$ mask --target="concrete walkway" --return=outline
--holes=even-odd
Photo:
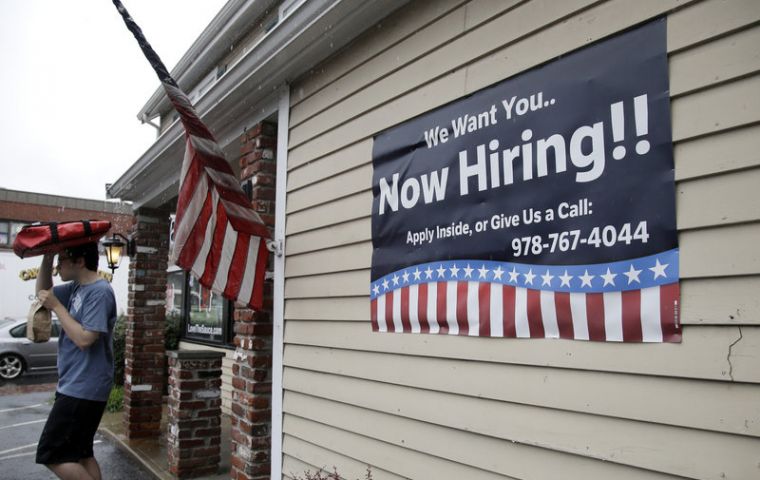
[[[110,439],[118,446],[138,461],[158,479],[163,480],[172,480],[176,478],[169,472],[166,435],[167,427],[167,419],[166,406],[164,406],[161,427],[161,434],[160,438],[136,439],[128,439],[125,434],[124,419],[123,412],[112,413],[106,412],[101,420],[99,431]],[[197,477],[204,479],[215,480],[230,479],[230,417],[223,414],[221,418],[221,461],[217,475],[212,476]]]

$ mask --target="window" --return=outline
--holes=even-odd
[[[27,324],[23,322],[23,324],[17,326],[10,330],[10,335],[15,338],[21,338],[26,337]]]
[[[227,70],[228,66],[227,64],[222,64],[224,65],[218,65],[216,69],[216,78],[217,80],[222,77]]]
[[[22,338],[26,337],[27,333],[27,322],[17,326],[10,330],[10,335],[15,338]],[[51,325],[51,338],[56,338],[60,336],[61,327],[59,321],[53,317]]]
[[[215,343],[226,343],[227,324],[226,319],[228,315],[227,301],[222,297],[201,286],[194,277],[189,276],[188,287],[189,298],[188,303],[188,313],[185,324],[185,334],[189,337],[199,336],[203,340]]]
[[[183,340],[222,346],[231,345],[234,336],[232,320],[232,314],[233,308],[231,302],[201,286],[195,278],[183,271],[167,273],[167,316],[175,315],[182,319],[181,336]]]
[[[20,231],[25,225],[24,223],[15,222],[11,222],[10,225],[10,235],[9,244],[13,244],[17,235]]]
[[[61,326],[58,320],[54,318],[52,322],[51,334],[51,338],[52,337],[56,338],[60,336]]]
[[[18,222],[6,220],[0,220],[0,246],[11,246],[16,236],[21,229],[25,224],[25,223]]]
[[[185,288],[185,271],[175,271],[167,274],[167,294],[166,313],[167,317],[177,317],[181,318],[183,307],[183,295]]]

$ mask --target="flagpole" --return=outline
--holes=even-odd
[[[176,238],[170,261],[184,270],[191,272],[201,285],[231,300],[260,309],[263,303],[263,286],[268,258],[266,241],[270,236],[269,230],[243,191],[214,136],[200,118],[186,94],[181,90],[120,0],[112,0],[128,28],[156,73],[172,105],[178,113],[185,132],[186,151],[181,170],[176,213]]]
[[[120,0],[113,0],[113,3],[122,17],[129,31],[133,34],[145,56],[148,60],[153,68],[159,79],[162,83],[166,82],[173,86],[178,88],[177,84],[160,58],[146,39],[141,29],[132,18]]]
[[[141,29],[132,18],[120,0],[112,0],[128,29],[133,35],[142,51],[157,75],[171,103],[180,115],[180,119],[185,128],[187,134],[199,136],[215,140],[214,136],[200,118],[188,97],[180,88],[158,55],[146,39]]]

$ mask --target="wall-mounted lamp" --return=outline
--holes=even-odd
[[[136,249],[134,240],[118,233],[114,233],[112,237],[103,239],[101,243],[104,248],[108,265],[112,272],[112,274],[119,267],[124,250],[126,246],[126,255],[131,256],[135,254]],[[121,240],[117,237],[121,237],[124,241]]]

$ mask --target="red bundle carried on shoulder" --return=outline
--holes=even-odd
[[[96,241],[106,234],[111,228],[111,221],[91,220],[59,222],[42,222],[24,226],[18,233],[13,244],[13,252],[21,258],[42,255],[48,253],[57,253],[66,248]]]

